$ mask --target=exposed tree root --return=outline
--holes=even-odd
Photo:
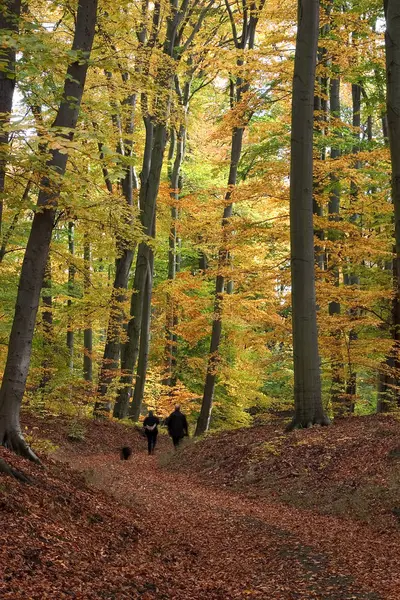
[[[17,429],[6,429],[2,434],[0,438],[1,445],[18,455],[31,461],[37,464],[41,464],[40,460],[32,450],[23,437],[21,432]],[[0,459],[0,471],[24,483],[32,483],[31,479],[27,477],[24,473],[11,467],[4,459]]]
[[[0,444],[2,445],[16,454],[33,462],[37,464],[41,464],[40,460],[30,447],[23,437],[20,431],[16,430],[6,430],[3,434],[0,439]]]
[[[323,417],[312,420],[313,421],[307,420],[303,420],[305,421],[300,420],[295,416],[289,425],[285,429],[286,432],[288,432],[299,429],[310,428],[314,426],[327,426],[331,425],[330,419],[324,415]]]
[[[31,480],[20,471],[14,469],[10,466],[2,459],[0,459],[0,473],[4,473],[24,483],[31,483]]]

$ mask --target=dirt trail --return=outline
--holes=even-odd
[[[74,467],[85,472],[89,482],[113,495],[119,502],[133,506],[142,523],[141,546],[147,557],[147,566],[141,569],[144,583],[139,598],[163,600],[228,600],[252,598],[268,600],[395,600],[399,598],[400,568],[397,561],[400,544],[400,536],[380,534],[365,525],[299,510],[283,505],[245,498],[239,494],[206,486],[196,478],[170,472],[159,466],[157,457],[150,457],[143,453],[134,455],[131,461],[121,463],[115,455],[70,456]],[[133,552],[132,565],[136,565]]]

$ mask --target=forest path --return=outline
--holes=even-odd
[[[244,599],[287,600],[395,600],[399,598],[400,568],[397,561],[399,541],[386,533],[379,534],[368,526],[283,505],[250,498],[227,490],[210,487],[196,477],[173,473],[160,466],[157,457],[140,453],[125,462],[109,454],[68,457],[74,468],[84,472],[89,483],[106,491],[122,503],[135,508],[142,530],[140,544],[147,556],[146,567],[142,568],[143,586],[139,597],[145,600],[225,600]],[[135,568],[135,553],[133,549],[131,565]]]

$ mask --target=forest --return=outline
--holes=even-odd
[[[398,600],[400,524],[400,0],[25,0],[0,0],[0,531],[0,597],[5,599],[150,600]]]
[[[2,12],[0,196],[1,200],[1,358],[3,378],[0,400],[1,414],[24,402],[38,409],[85,412],[137,420],[144,405],[166,414],[175,401],[181,403],[197,422],[197,433],[213,428],[228,428],[249,424],[255,415],[292,409],[295,388],[297,403],[318,401],[323,418],[394,410],[398,400],[398,296],[396,218],[397,70],[390,71],[397,50],[396,8],[374,0],[322,1],[319,16],[312,1],[297,35],[317,38],[309,56],[295,58],[297,6],[292,0],[248,2],[163,2],[77,3],[75,2],[5,2]],[[13,424],[1,424],[1,441],[13,437]],[[385,18],[393,30],[384,47]],[[313,77],[307,82],[293,72],[295,68]]]

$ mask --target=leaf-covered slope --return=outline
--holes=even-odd
[[[302,464],[311,486],[326,473],[327,489],[336,481],[347,481],[350,471],[343,469],[337,455],[331,477],[321,461],[336,446],[339,453],[347,447],[349,463],[362,487],[371,473],[380,474],[382,482],[388,471],[365,460],[366,454],[358,456],[357,448],[370,451],[375,443],[379,463],[383,465],[384,452],[390,451],[389,461],[396,461],[395,443],[399,427],[394,419],[355,419],[328,430],[312,430],[284,436],[274,427],[255,428],[216,435],[180,450],[170,462],[178,469],[179,462],[183,472],[159,467],[156,456],[147,456],[145,441],[132,428],[113,423],[73,422],[73,428],[85,427],[85,439],[73,443],[66,440],[72,426],[67,420],[48,417],[43,420],[24,414],[28,432],[36,432],[35,448],[38,452],[44,437],[60,447],[56,453],[63,463],[44,458],[45,470],[0,448],[0,456],[32,478],[33,485],[24,485],[0,473],[0,598],[17,600],[33,599],[120,600],[230,600],[248,598],[283,600],[317,599],[336,600],[398,600],[398,550],[400,541],[394,516],[381,530],[340,517],[319,514],[314,510],[300,510],[281,502],[271,501],[271,481],[275,482],[275,498],[284,493],[294,493],[295,474]],[[116,450],[125,438],[130,439],[135,453],[129,461],[121,461]],[[162,436],[157,452],[163,464],[173,451],[169,441]],[[227,488],[229,477],[241,488],[252,491],[253,498]],[[260,471],[273,474],[268,487],[261,487]],[[271,443],[273,431],[279,440],[281,456],[278,469],[278,441]],[[67,464],[85,474],[85,479],[71,471]],[[211,471],[214,486],[204,485]],[[306,460],[314,468],[307,472],[304,465]],[[368,438],[364,446],[357,445],[362,438]],[[245,483],[244,473],[253,483]],[[262,445],[264,454],[256,457]]]
[[[368,521],[382,527],[397,527],[397,512],[399,508],[400,442],[400,424],[395,418],[386,416],[371,416],[339,420],[331,427],[296,431],[288,434],[275,425],[268,425],[210,435],[199,441],[187,445],[176,457],[172,457],[168,467],[185,472],[196,472],[212,483],[242,490],[252,495],[264,496],[300,507],[313,508],[323,513],[340,514]]]
[[[129,446],[135,451],[139,451],[145,444],[138,428],[108,420],[95,420],[88,418],[73,418],[66,416],[60,416],[48,415],[42,418],[25,410],[21,418],[23,431],[34,448],[40,453],[41,448],[47,452],[46,440],[61,451],[65,450],[69,453],[96,453],[113,452],[118,453],[122,446]]]
[[[116,512],[108,497],[100,492],[89,489],[81,476],[71,471],[68,466],[46,461],[46,468],[40,468],[16,457],[4,449],[0,449],[0,456],[30,476],[33,485],[24,485],[9,477],[0,476],[0,526],[2,542],[0,546],[0,597],[4,599],[21,600],[29,597],[35,600],[50,598],[110,598],[117,589],[126,591],[126,595],[120,594],[120,598],[134,597],[137,589],[135,581],[121,583],[121,575],[128,559],[126,555],[128,547],[131,559],[135,556],[139,531],[138,518],[134,511],[119,507]]]

